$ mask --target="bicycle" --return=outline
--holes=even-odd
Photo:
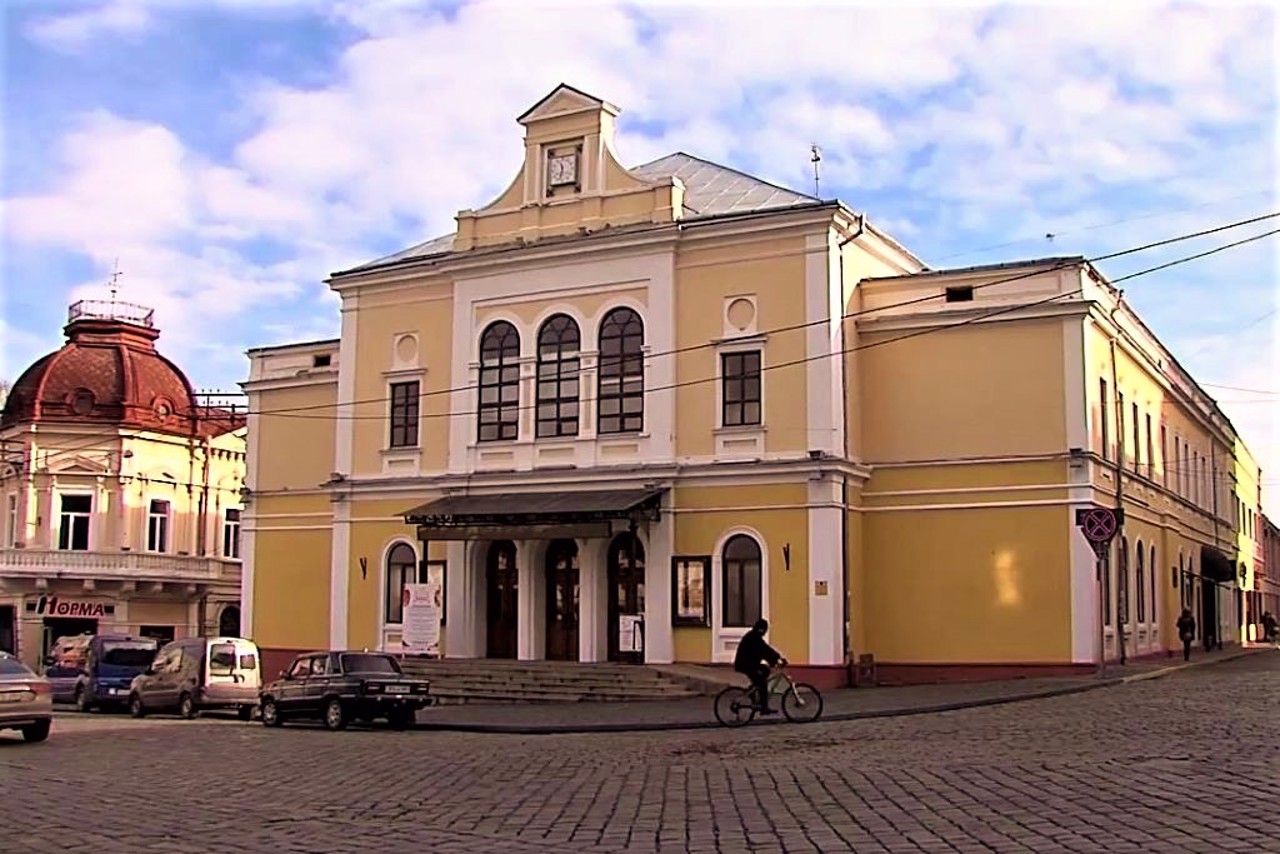
[[[782,663],[770,676],[767,685],[768,695],[781,695],[781,710],[789,721],[799,723],[813,722],[819,718],[823,710],[823,699],[821,693],[812,685],[794,681],[787,672],[786,665]],[[714,707],[715,715],[720,724],[729,727],[741,726],[751,722],[759,711],[761,707],[754,685],[749,688],[731,686],[724,689],[716,696]]]

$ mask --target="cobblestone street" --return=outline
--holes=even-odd
[[[332,733],[302,725],[272,731],[236,721],[61,715],[49,742],[32,746],[0,734],[0,847],[13,852],[127,852],[670,851],[1207,852],[1276,850],[1280,837],[1274,794],[1280,787],[1276,697],[1280,697],[1280,654],[1268,653],[1146,681],[1050,699],[930,715],[729,730],[530,736],[373,730]]]

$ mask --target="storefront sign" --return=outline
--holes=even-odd
[[[81,600],[67,599],[55,596],[41,596],[36,603],[28,603],[27,610],[39,616],[48,617],[102,618],[114,612],[114,606],[98,602]]]
[[[407,653],[424,654],[438,656],[440,652],[440,637],[442,606],[442,585],[437,581],[430,580],[423,584],[406,584],[403,589],[403,622],[401,643]]]

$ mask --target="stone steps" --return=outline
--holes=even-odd
[[[452,659],[438,660],[406,658],[401,663],[406,673],[431,679],[431,695],[438,704],[492,703],[622,702],[685,699],[702,696],[704,692],[684,679],[641,666],[568,662],[512,661],[484,659]]]

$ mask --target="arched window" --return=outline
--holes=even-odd
[[[644,375],[643,354],[644,328],[640,316],[631,308],[618,308],[608,313],[602,322],[599,334],[598,396],[598,433],[603,434],[638,432],[644,428]]]
[[[1155,624],[1158,620],[1157,597],[1157,565],[1156,547],[1151,545],[1149,555],[1149,570],[1150,607],[1151,611],[1150,618],[1150,623]]]
[[[229,605],[224,608],[221,613],[219,619],[219,635],[226,637],[239,637],[241,632],[241,624],[240,607],[233,605]]]
[[[519,413],[519,334],[509,322],[500,321],[492,324],[485,330],[481,338],[479,392],[479,441],[514,440],[518,435]]]
[[[762,568],[762,558],[759,544],[751,537],[742,534],[731,537],[725,544],[722,555],[723,625],[727,627],[748,627],[761,618]]]
[[[396,544],[388,554],[386,562],[385,624],[399,624],[403,622],[403,593],[405,584],[415,583],[417,576],[417,558],[415,550],[409,544],[402,542]]]
[[[1138,540],[1136,548],[1136,568],[1135,581],[1136,603],[1136,615],[1138,624],[1144,623],[1146,619],[1146,605],[1145,552],[1142,542]]]
[[[559,314],[548,319],[541,327],[538,338],[536,436],[541,437],[576,436],[579,431],[579,404],[580,334],[578,324],[567,315]]]
[[[1121,540],[1119,573],[1117,594],[1118,604],[1118,620],[1122,626],[1130,623],[1129,596],[1129,549],[1127,537]]]

